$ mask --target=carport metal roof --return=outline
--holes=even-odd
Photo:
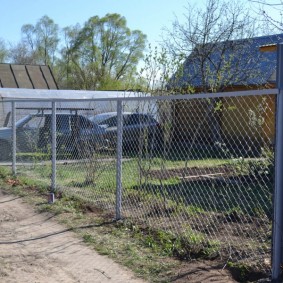
[[[57,100],[61,101],[66,100],[75,100],[73,101],[82,100],[114,100],[118,98],[136,98],[134,99],[141,98],[150,97],[149,94],[127,91],[98,91],[76,90],[63,90],[51,89],[53,90],[45,89],[29,89],[7,88],[0,88],[0,101],[44,101]]]

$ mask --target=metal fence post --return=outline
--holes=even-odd
[[[282,256],[282,247],[283,225],[282,218],[283,220],[283,171],[282,173],[283,165],[283,44],[278,44],[277,49],[277,87],[279,91],[277,95],[276,116],[276,130],[275,153],[275,178],[274,201],[274,208],[273,231],[272,261],[272,282],[281,282],[282,278],[281,270]]]
[[[119,99],[117,102],[117,150],[116,177],[116,220],[120,220],[121,218],[122,197],[122,146],[123,140],[122,142],[123,136],[123,126],[122,105],[122,100]]]
[[[17,145],[16,138],[16,114],[15,103],[13,100],[12,105],[12,174],[15,175],[16,175],[16,143]]]
[[[49,203],[53,203],[55,200],[54,191],[55,193],[56,185],[56,142],[56,102],[53,101],[52,104],[52,113],[51,132],[51,146],[52,162],[52,166],[51,185],[51,190],[49,196]]]

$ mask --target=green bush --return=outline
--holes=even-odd
[[[252,160],[248,161],[247,166],[249,175],[253,176],[256,178],[260,177],[271,182],[273,182],[274,178],[274,172],[275,168],[274,163],[275,159],[274,158],[274,152],[273,152],[269,150],[264,150],[263,149],[261,158],[256,160]]]

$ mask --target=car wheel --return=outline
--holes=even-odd
[[[11,147],[9,143],[5,141],[0,141],[0,160],[2,161],[6,161],[11,159],[12,152],[11,151]]]
[[[148,148],[156,152],[162,151],[163,145],[163,139],[162,135],[160,131],[156,131],[156,132],[149,135],[149,137]]]

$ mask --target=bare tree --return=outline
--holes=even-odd
[[[58,25],[54,23],[52,19],[45,15],[40,19],[38,21],[35,25],[29,24],[24,25],[21,30],[22,30],[22,42],[27,46],[29,51],[33,56],[37,64],[53,65],[55,61],[56,57],[56,53],[59,41],[59,34],[58,36],[59,29]]]
[[[36,64],[36,57],[33,51],[29,48],[27,46],[24,42],[21,41],[15,45],[11,45],[10,49],[9,50],[9,58],[11,62],[11,63],[20,64]]]
[[[273,31],[273,32],[277,30],[277,31],[282,32],[283,28],[283,1],[281,0],[274,1],[260,0],[249,0],[249,1],[254,7],[255,11],[259,16],[263,17],[263,21],[264,23],[268,23]]]
[[[5,61],[7,58],[8,54],[8,50],[6,46],[6,44],[4,40],[0,38],[0,63],[6,62]]]
[[[185,23],[180,23],[177,18],[174,23],[171,30],[167,29],[164,41],[164,45],[171,55],[184,63],[182,67],[175,74],[174,78],[177,84],[181,84],[183,88],[196,87],[207,92],[214,92],[221,91],[227,87],[232,80],[234,83],[246,85],[247,77],[256,76],[259,74],[251,74],[255,65],[262,58],[253,58],[250,56],[246,56],[248,48],[252,47],[252,38],[258,35],[263,31],[259,29],[260,26],[249,13],[249,11],[243,3],[235,1],[208,0],[204,9],[198,9],[192,6],[188,5],[185,16]],[[243,73],[243,66],[249,64],[249,68],[245,68],[246,72]]]

